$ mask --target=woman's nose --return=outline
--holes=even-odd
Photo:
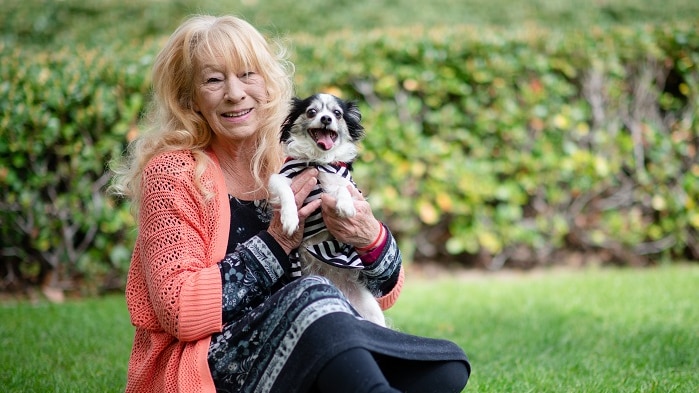
[[[246,95],[244,85],[237,76],[232,76],[227,79],[225,97],[223,98],[236,102],[245,99]]]

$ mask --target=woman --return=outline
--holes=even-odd
[[[115,166],[114,193],[132,199],[139,229],[128,277],[126,295],[128,308],[136,330],[128,372],[127,391],[244,392],[376,392],[421,391],[458,392],[465,386],[471,368],[463,352],[451,342],[421,338],[395,332],[360,319],[341,293],[322,277],[292,278],[288,254],[300,244],[303,227],[289,237],[282,230],[278,212],[267,204],[266,180],[283,164],[278,132],[291,97],[291,67],[250,24],[234,17],[194,16],[176,30],[157,57],[152,71],[154,96],[149,129],[129,146],[127,157]],[[316,183],[317,170],[310,168],[292,182],[301,221],[320,208],[329,231],[340,240],[365,251],[362,256],[365,280],[384,310],[394,303],[404,283],[400,254],[392,235],[374,218],[369,205],[355,189],[357,216],[340,220],[334,213],[335,200],[327,195],[301,208],[302,203]]]

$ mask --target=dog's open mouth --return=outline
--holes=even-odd
[[[308,129],[309,134],[313,139],[318,147],[324,150],[330,150],[333,146],[338,137],[337,132],[327,129],[320,129],[317,128],[313,129]]]

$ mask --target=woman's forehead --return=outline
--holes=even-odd
[[[200,48],[198,55],[198,59],[201,69],[211,68],[218,69],[222,69],[234,71],[246,69],[255,68],[254,56],[244,48],[236,47],[233,45],[221,45],[213,46],[207,45]]]
[[[209,70],[224,71],[232,71],[234,72],[253,69],[255,66],[234,53],[230,53],[226,55],[204,55],[199,60],[200,69],[203,71]]]

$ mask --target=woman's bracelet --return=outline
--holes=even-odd
[[[361,253],[366,253],[376,248],[383,238],[385,233],[385,229],[384,225],[380,222],[379,221],[380,229],[379,233],[377,236],[368,246],[362,247],[355,247],[356,250]]]

